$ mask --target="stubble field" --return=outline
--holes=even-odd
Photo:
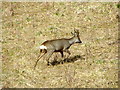
[[[41,2],[36,2],[32,3],[28,2],[3,2],[1,10],[2,14],[2,77],[1,79],[3,87],[10,88],[46,88],[44,87],[51,88],[117,88],[118,86],[118,27],[118,12],[117,3],[111,3],[107,2],[107,3],[100,2],[96,3],[90,2],[89,3],[83,2],[57,2],[59,3],[51,2],[47,3]],[[76,44],[72,45],[69,49],[71,53],[70,57],[66,59],[65,58],[61,58],[59,53],[55,53],[50,59],[51,63],[56,59],[58,63],[52,66],[47,66],[46,61],[43,59],[40,60],[35,70],[33,68],[35,64],[38,54],[39,56],[39,51],[38,47],[39,47],[41,43],[47,40],[62,38],[68,38],[72,37],[71,32],[73,32],[74,28],[79,29],[81,41],[84,43],[80,44]],[[64,54],[67,56],[67,53]]]

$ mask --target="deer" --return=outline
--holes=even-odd
[[[71,54],[69,50],[67,49],[71,48],[69,47],[75,43],[82,43],[82,41],[80,39],[79,35],[79,31],[75,29],[74,28],[74,33],[71,32],[71,34],[74,36],[70,38],[64,38],[58,39],[48,40],[44,42],[39,46],[40,52],[40,53],[35,64],[34,68],[35,68],[37,64],[41,57],[42,58],[44,56],[47,62],[47,65],[51,65],[50,64],[49,60],[53,53],[56,52],[60,52],[62,59],[64,56],[63,52],[69,53],[68,54],[68,56]],[[42,55],[40,54],[43,53]]]

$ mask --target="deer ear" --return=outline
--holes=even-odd
[[[76,34],[77,32],[79,35],[79,30],[78,29],[74,29]]]
[[[74,28],[74,33],[79,33],[79,30]]]
[[[74,27],[74,33],[76,33],[76,29]]]
[[[72,35],[76,35],[72,32],[71,33]]]
[[[78,35],[79,34],[79,30],[77,30]]]

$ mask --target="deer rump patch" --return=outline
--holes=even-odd
[[[42,45],[38,48],[43,49],[47,49],[47,47],[43,45]]]
[[[43,45],[42,45],[38,48],[40,48],[40,52],[43,53],[47,53],[47,47]]]

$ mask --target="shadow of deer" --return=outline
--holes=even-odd
[[[52,62],[51,63],[52,66],[61,64],[74,62],[78,60],[79,59],[84,59],[82,56],[78,55],[75,56],[67,58],[63,59],[65,60],[61,60],[59,61],[55,60]]]

